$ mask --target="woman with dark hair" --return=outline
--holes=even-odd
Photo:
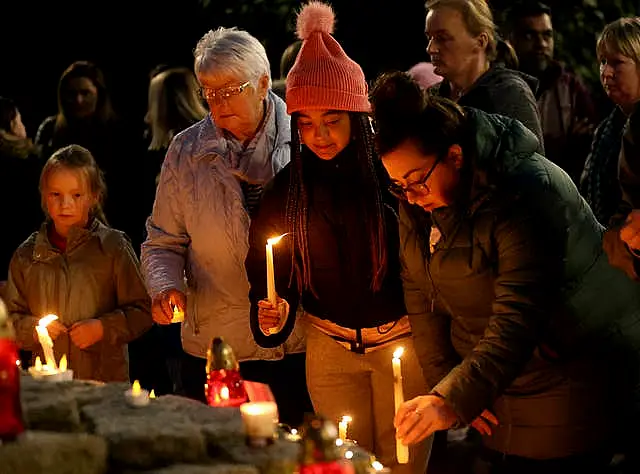
[[[424,473],[431,439],[411,449],[409,464],[397,464],[395,449],[392,355],[399,345],[404,347],[403,370],[405,395],[412,397],[426,389],[411,339],[411,332],[403,301],[398,257],[397,202],[387,191],[388,177],[376,157],[368,113],[370,109],[365,78],[360,66],[349,58],[332,36],[334,15],[329,5],[311,1],[298,15],[297,31],[303,43],[295,64],[287,77],[286,94],[287,110],[292,116],[291,163],[271,182],[250,228],[250,250],[246,262],[252,301],[251,325],[254,338],[263,347],[274,347],[287,339],[293,330],[299,305],[305,308],[299,312],[307,330],[306,372],[308,388],[315,410],[337,423],[344,414],[354,417],[348,436],[372,452],[395,472]],[[265,244],[268,238],[288,233],[275,248],[275,284],[279,299],[275,307],[267,299]]]
[[[418,442],[436,431],[472,423],[485,436],[476,472],[559,473],[570,472],[603,473],[610,459],[611,426],[618,418],[631,392],[618,384],[637,379],[638,339],[634,333],[640,320],[640,294],[636,284],[609,265],[601,246],[603,231],[569,177],[537,152],[536,136],[515,120],[469,108],[465,109],[446,99],[428,95],[404,72],[381,76],[374,89],[372,101],[379,153],[392,181],[392,191],[401,199],[400,230],[404,293],[416,347],[430,391],[403,404],[395,419],[398,435],[407,445]],[[624,354],[624,365],[613,362],[617,354]]]
[[[135,218],[140,212],[132,212],[131,190],[136,188],[140,177],[142,160],[131,160],[143,156],[142,139],[137,139],[133,130],[117,117],[112,106],[110,96],[103,73],[99,67],[89,61],[75,61],[62,73],[58,86],[58,114],[46,118],[39,127],[36,137],[36,143],[43,147],[42,156],[45,161],[59,148],[72,144],[77,144],[89,149],[99,166],[104,171],[108,192],[108,196],[105,206],[105,213],[110,222],[117,228],[127,233],[132,240],[134,248],[138,250],[143,238],[138,231],[141,225]]]

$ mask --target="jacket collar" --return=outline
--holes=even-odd
[[[93,219],[91,223],[85,228],[81,228],[73,227],[70,231],[67,240],[67,246],[66,253],[69,254],[92,238],[98,238],[102,244],[106,235],[106,231],[108,228],[97,219]],[[50,241],[48,237],[48,232],[49,228],[52,224],[51,220],[48,220],[42,224],[39,232],[36,236],[33,253],[33,257],[34,261],[47,261],[60,255],[61,253]]]

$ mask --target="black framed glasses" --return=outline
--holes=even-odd
[[[234,97],[241,95],[244,90],[250,85],[250,81],[247,81],[239,86],[235,86],[218,89],[214,89],[203,87],[199,88],[200,96],[207,101],[214,101],[227,100]]]
[[[442,157],[438,157],[427,173],[420,179],[414,182],[410,182],[405,186],[402,185],[394,181],[389,185],[389,190],[397,199],[408,200],[408,194],[411,193],[415,195],[420,195],[424,196],[428,195],[431,191],[427,183],[430,177],[438,165],[442,161]]]

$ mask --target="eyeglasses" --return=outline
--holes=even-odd
[[[426,184],[432,174],[442,159],[439,156],[424,177],[415,182],[411,182],[404,186],[394,181],[389,186],[389,190],[397,199],[408,200],[408,194],[410,193],[424,196],[428,195],[431,191],[427,184]]]
[[[235,86],[218,89],[214,89],[208,88],[203,87],[199,89],[200,95],[202,98],[208,101],[227,100],[233,97],[239,96],[250,84],[250,81],[247,81],[239,86]]]

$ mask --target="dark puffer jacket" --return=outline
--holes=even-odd
[[[467,108],[473,140],[466,148],[466,157],[472,164],[465,179],[465,192],[452,207],[437,209],[430,216],[407,205],[401,211],[401,249],[404,271],[405,298],[418,352],[428,384],[448,401],[463,423],[469,423],[487,407],[501,420],[493,435],[484,439],[487,447],[505,453],[539,459],[562,457],[595,449],[605,441],[614,415],[602,392],[612,390],[609,372],[603,369],[615,343],[620,344],[624,331],[632,343],[640,339],[627,329],[640,326],[640,292],[634,283],[608,264],[601,245],[603,231],[567,174],[535,151],[538,145],[535,136],[517,121]],[[429,233],[432,224],[442,236],[430,252]]]

